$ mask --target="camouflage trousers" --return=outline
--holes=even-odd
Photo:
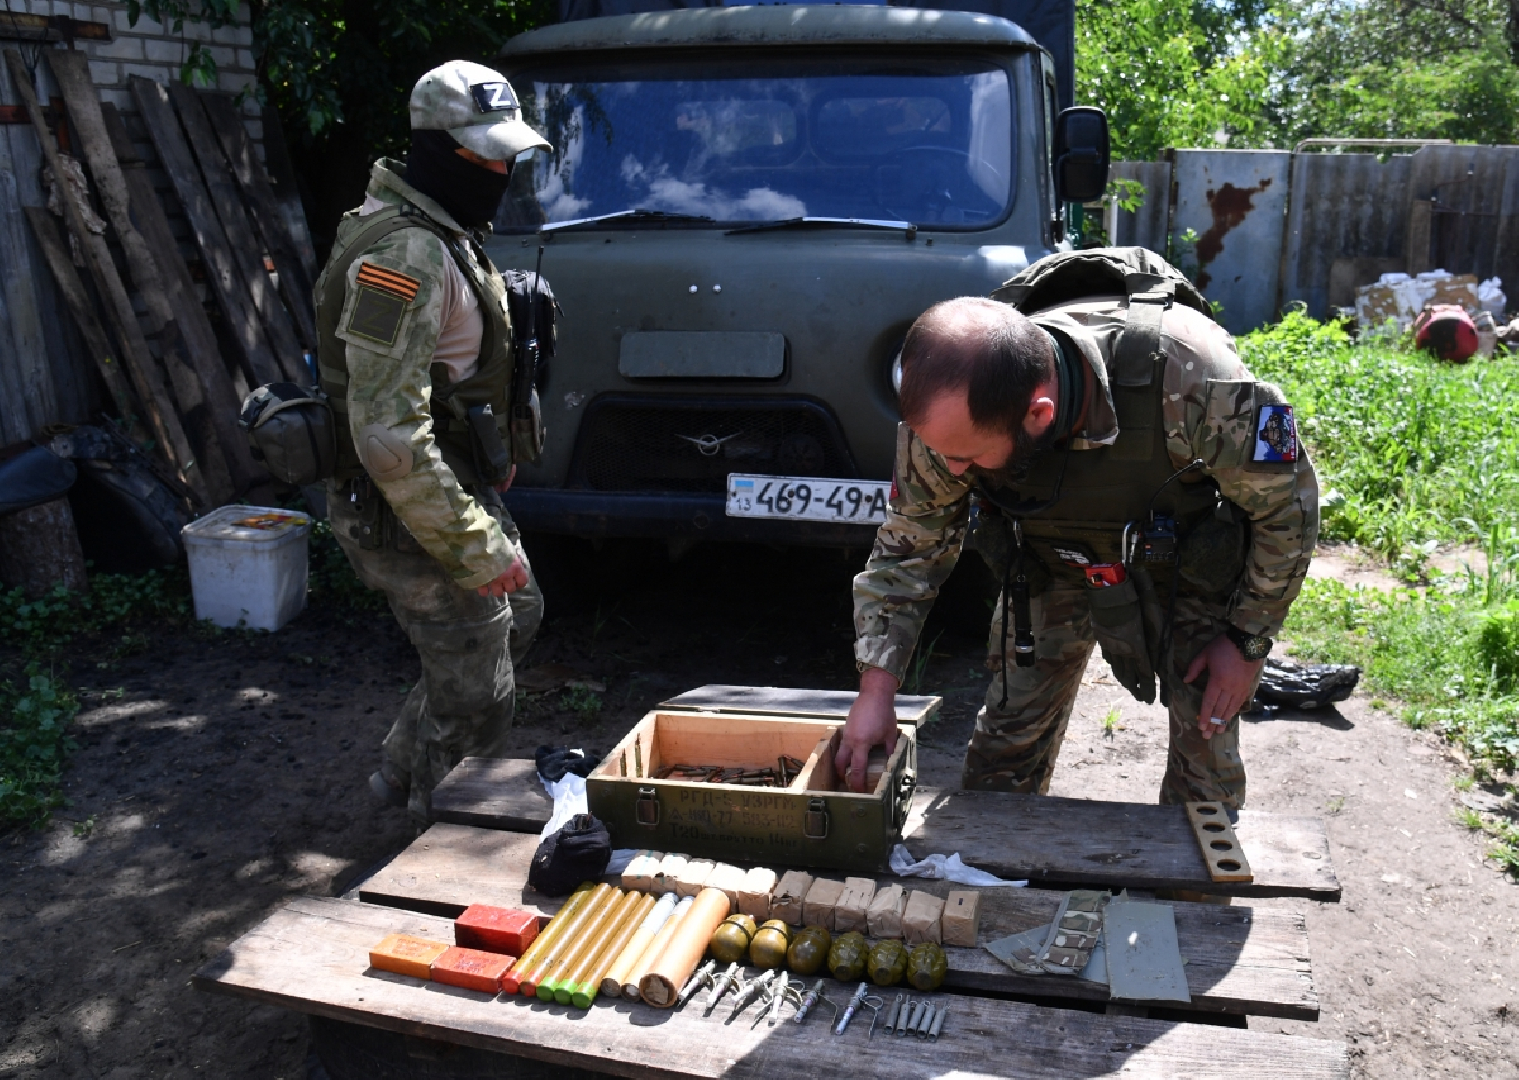
[[[999,598],[991,629],[988,664],[995,673],[966,752],[961,785],[967,789],[1046,793],[1094,642],[1086,585],[1057,579],[1032,601],[1031,611],[1036,639],[1035,665],[1021,669],[1015,665],[1010,626],[1006,659],[1007,701],[1002,705],[1001,619],[1004,610]],[[1239,717],[1234,716],[1208,740],[1201,736],[1196,723],[1207,678],[1206,672],[1190,685],[1181,681],[1194,656],[1225,629],[1225,605],[1180,595],[1176,603],[1169,673],[1169,752],[1159,800],[1162,804],[1215,799],[1236,810],[1244,805],[1247,781],[1239,750]]]
[[[383,771],[387,778],[409,788],[409,812],[418,825],[430,821],[430,795],[438,783],[466,756],[504,757],[515,706],[514,666],[528,650],[543,618],[542,595],[528,566],[528,585],[502,600],[458,586],[434,559],[406,536],[396,545],[372,550],[359,546],[349,529],[359,521],[334,485],[329,485],[329,507],[334,533],[359,578],[370,588],[385,593],[396,618],[420,656],[421,676],[408,695],[382,745]],[[480,500],[520,553],[519,531],[493,491]]]

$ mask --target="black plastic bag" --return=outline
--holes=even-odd
[[[1257,701],[1265,704],[1307,710],[1320,708],[1348,699],[1360,680],[1361,669],[1353,665],[1316,664],[1305,665],[1268,658],[1256,694]]]
[[[541,842],[531,861],[528,877],[529,887],[547,896],[567,896],[582,882],[598,880],[605,872],[612,852],[609,830],[592,814],[582,814],[575,817]]]
[[[0,517],[54,500],[67,494],[77,478],[77,469],[74,463],[61,457],[42,446],[33,446],[0,463]]]

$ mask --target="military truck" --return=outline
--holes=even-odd
[[[555,354],[538,374],[548,440],[539,464],[522,468],[507,503],[523,529],[596,537],[706,538],[865,547],[885,514],[897,421],[893,365],[909,323],[936,300],[987,292],[1063,242],[1064,205],[1097,197],[1107,177],[1107,126],[1100,110],[1058,107],[1070,94],[1069,48],[1060,71],[1050,52],[1013,21],[987,14],[892,7],[830,5],[697,8],[584,19],[537,29],[511,40],[499,62],[521,99],[525,117],[555,148],[520,161],[489,247],[497,265],[542,270],[563,308]]]

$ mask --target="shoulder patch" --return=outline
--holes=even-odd
[[[394,270],[366,261],[361,264],[356,279],[356,284],[390,294],[408,303],[415,299],[420,287],[420,282],[416,279]]]
[[[1252,462],[1296,462],[1299,456],[1298,437],[1292,405],[1288,404],[1263,404],[1257,410],[1254,441],[1251,458]]]
[[[385,291],[366,285],[360,285],[346,328],[349,333],[388,346],[394,346],[407,309],[406,302],[393,292]]]

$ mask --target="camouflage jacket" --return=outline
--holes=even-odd
[[[1251,545],[1245,567],[1228,602],[1227,620],[1247,633],[1277,636],[1305,575],[1318,534],[1318,484],[1305,449],[1299,448],[1296,466],[1266,472],[1256,467],[1256,409],[1250,406],[1252,377],[1240,360],[1228,333],[1198,312],[1177,304],[1163,315],[1161,345],[1167,359],[1160,391],[1167,449],[1175,468],[1199,457],[1224,496],[1244,511],[1250,522]],[[857,664],[879,667],[901,679],[933,601],[958,559],[967,530],[977,469],[958,476],[904,424],[899,425],[892,500],[865,569],[853,582]],[[1119,434],[1106,363],[1125,320],[1126,301],[1118,298],[1094,298],[1058,305],[1032,316],[1038,324],[1061,330],[1076,344],[1098,388],[1070,446],[1074,453],[1113,443]],[[1283,399],[1273,386],[1259,384],[1260,397],[1277,403]]]
[[[403,450],[410,450],[410,467],[378,471],[367,458],[364,464],[398,518],[427,553],[437,560],[461,587],[472,588],[488,583],[509,569],[517,555],[498,523],[466,490],[445,461],[434,438],[434,419],[430,412],[433,363],[440,333],[448,275],[455,272],[452,257],[437,235],[425,228],[408,228],[385,235],[349,266],[344,308],[338,320],[337,336],[344,342],[348,372],[349,429],[363,459],[370,432],[380,429],[388,452],[405,460]],[[413,292],[389,347],[373,337],[354,332],[353,309],[361,293],[355,284],[361,273],[390,275]],[[383,158],[373,166],[366,205],[409,203],[455,234],[467,234],[436,202],[407,185],[400,177],[400,163]],[[366,217],[350,212],[339,225],[333,258],[345,249],[345,242],[365,227]],[[470,258],[475,244],[460,245]]]

